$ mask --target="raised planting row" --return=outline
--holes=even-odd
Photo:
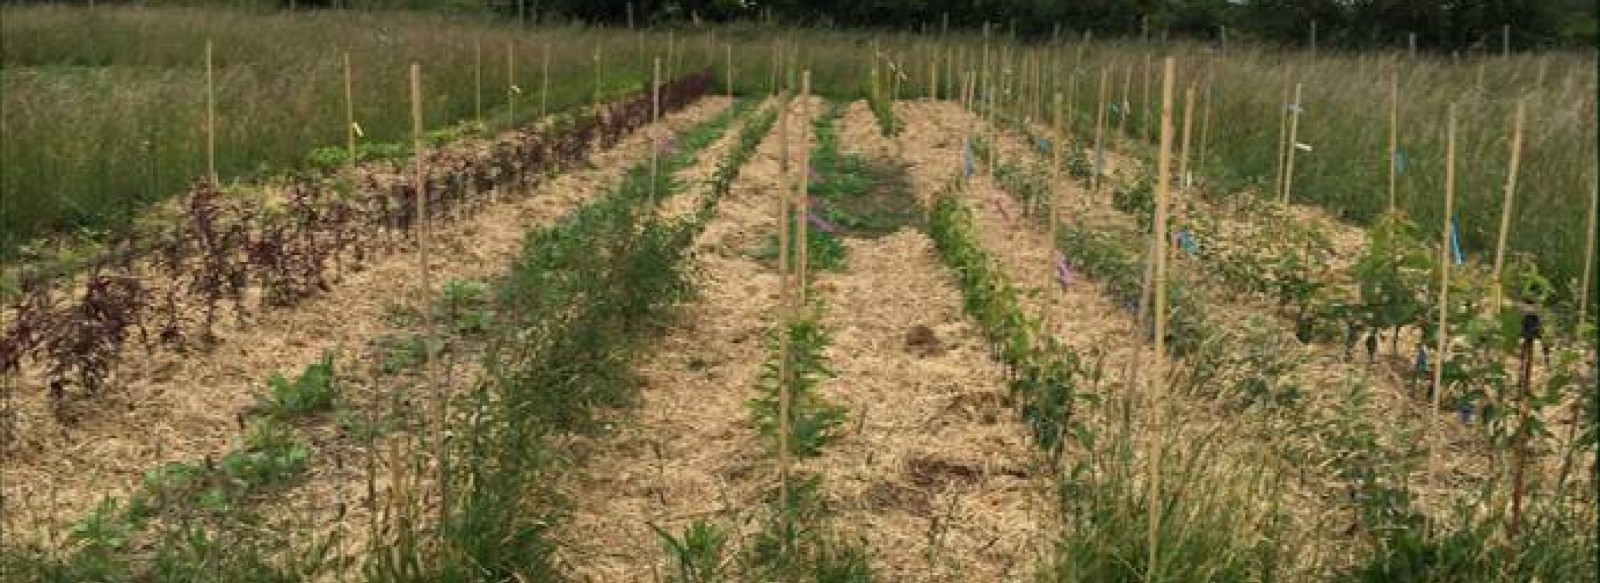
[[[1209,288],[1213,297],[1261,297],[1276,305],[1261,306],[1257,312],[1277,312],[1289,321],[1296,338],[1323,353],[1321,343],[1342,343],[1345,359],[1361,341],[1369,362],[1376,359],[1381,343],[1390,345],[1393,367],[1413,399],[1429,401],[1437,349],[1439,257],[1421,230],[1399,215],[1383,215],[1352,249],[1336,251],[1328,233],[1273,203],[1256,204],[1250,218],[1226,215],[1197,200],[1187,200],[1172,231],[1181,271],[1189,275],[1178,289]],[[1440,379],[1449,390],[1440,400],[1465,421],[1477,420],[1489,444],[1514,449],[1548,442],[1569,456],[1594,444],[1593,429],[1578,431],[1577,423],[1595,404],[1572,388],[1584,385],[1584,354],[1589,351],[1592,325],[1578,326],[1572,310],[1526,256],[1514,259],[1497,291],[1487,265],[1454,256],[1449,310],[1450,348]],[[1112,206],[1133,216],[1141,229],[1148,232],[1153,207],[1150,181],[1146,178],[1114,190]],[[1042,171],[1012,168],[996,173],[1016,192],[1038,191],[1046,181]],[[1101,227],[1099,236],[1067,231],[1068,244],[1085,251],[1086,262],[1107,256],[1092,252],[1092,238],[1120,231]],[[1534,386],[1524,388],[1516,371],[1526,359]],[[1558,419],[1570,425],[1565,436],[1554,435],[1545,425]],[[1138,287],[1130,270],[1123,270],[1122,289],[1129,294]],[[1129,243],[1144,236],[1124,229],[1119,236]],[[1502,297],[1512,305],[1497,311],[1493,307]],[[1185,320],[1181,302],[1175,318],[1181,327]],[[1409,338],[1406,355],[1401,353],[1401,337]],[[1523,353],[1525,345],[1543,351]]]
[[[1168,452],[1161,467],[1162,480],[1170,486],[1159,499],[1164,509],[1158,543],[1166,559],[1154,570],[1148,563],[1148,485],[1143,479],[1141,446],[1126,413],[1103,407],[1103,361],[1086,362],[1024,307],[1005,267],[980,244],[971,210],[958,199],[966,184],[958,180],[943,189],[934,201],[934,235],[943,258],[961,277],[969,311],[1001,347],[1000,356],[1013,370],[1012,390],[1023,399],[1022,413],[1035,429],[1036,442],[1052,455],[1055,513],[1062,518],[1049,549],[1035,569],[1039,580],[1057,582],[1121,580],[1154,576],[1166,580],[1251,580],[1277,572],[1270,544],[1236,538],[1242,523],[1271,530],[1278,517],[1272,509],[1241,512],[1239,504],[1253,495],[1272,501],[1281,495],[1260,483],[1248,491],[1225,488],[1215,472],[1204,468],[1207,451],[1186,450],[1167,436],[1156,435]]]
[[[1573,506],[1582,498],[1569,474],[1575,455],[1586,447],[1584,438],[1557,440],[1542,428],[1540,408],[1559,403],[1572,384],[1577,353],[1569,343],[1548,370],[1521,423],[1507,405],[1515,396],[1503,342],[1496,343],[1494,327],[1473,322],[1483,311],[1470,309],[1473,295],[1467,292],[1463,307],[1452,311],[1452,326],[1466,339],[1446,362],[1446,379],[1462,389],[1492,385],[1499,389],[1465,402],[1481,406],[1488,400],[1487,441],[1508,454],[1551,443],[1562,453],[1553,460],[1561,468],[1553,478],[1531,479],[1530,484],[1546,484],[1541,495],[1531,495],[1519,540],[1535,552],[1521,553],[1491,542],[1492,533],[1519,519],[1508,516],[1505,490],[1486,495],[1488,512],[1436,503],[1427,512],[1416,506],[1406,478],[1418,465],[1419,451],[1386,443],[1359,412],[1370,410],[1370,375],[1354,371],[1346,374],[1347,390],[1341,391],[1331,408],[1306,408],[1301,399],[1327,397],[1277,378],[1304,376],[1310,361],[1268,357],[1293,352],[1275,347],[1272,333],[1225,334],[1214,317],[1234,312],[1205,289],[1218,288],[1209,277],[1237,284],[1237,276],[1207,276],[1230,269],[1206,269],[1193,262],[1174,274],[1173,320],[1176,327],[1199,341],[1188,356],[1190,375],[1184,383],[1212,398],[1223,397],[1234,407],[1265,405],[1272,416],[1289,420],[1292,434],[1312,438],[1310,449],[1295,445],[1300,439],[1269,431],[1262,434],[1288,459],[1323,459],[1349,491],[1354,519],[1370,549],[1339,576],[1386,577],[1432,564],[1439,573],[1470,574],[1499,573],[1490,577],[1523,577],[1532,572],[1557,578],[1586,570],[1582,538],[1574,527],[1584,515]],[[1072,222],[1061,234],[1062,252],[1084,272],[1108,282],[1110,290],[1130,301],[1141,294],[1143,271],[1140,251],[1148,240],[1149,195],[1117,193],[1113,204],[1132,214],[1140,229],[1086,220]],[[1015,193],[1046,191],[1043,173],[1013,168],[995,171],[998,178]],[[1392,241],[1384,240],[1358,262],[1365,274],[1381,267],[1385,261],[1427,258],[1425,247],[1409,254],[1395,252]],[[1310,254],[1293,255],[1269,279],[1290,299],[1298,292],[1296,273],[1309,268]],[[1214,261],[1218,256],[1197,252],[1186,239],[1210,218],[1202,215],[1177,223],[1174,249]],[[1429,537],[1423,525],[1441,520],[1452,530]],[[1293,321],[1304,322],[1307,311],[1286,300]],[[1221,293],[1261,291],[1221,286]],[[1234,386],[1226,395],[1207,388]],[[1241,373],[1260,382],[1235,382]],[[1448,557],[1433,564],[1432,552]],[[1481,285],[1475,291],[1482,303],[1485,292]],[[1304,325],[1295,327],[1297,334],[1306,335]],[[1373,286],[1363,285],[1368,300]],[[1448,496],[1466,505],[1472,501]]]
[[[683,219],[663,219],[654,213],[654,204],[681,193],[685,185],[672,178],[732,122],[727,114],[683,137],[677,151],[665,156],[652,179],[649,162],[638,164],[610,194],[554,227],[528,237],[510,275],[496,284],[492,303],[498,322],[491,335],[480,382],[450,402],[449,441],[427,444],[443,453],[433,466],[415,465],[421,482],[415,491],[390,490],[385,514],[364,558],[368,581],[548,579],[559,575],[551,533],[564,515],[557,475],[575,462],[564,435],[593,431],[598,410],[628,404],[636,388],[627,366],[643,349],[669,308],[693,292],[686,268],[689,244],[716,202],[716,195],[704,197],[700,211]],[[412,458],[428,456],[422,447]]]
[[[29,280],[10,309],[12,316],[0,339],[0,370],[18,372],[26,359],[37,363],[55,399],[74,389],[90,394],[98,392],[112,376],[128,342],[135,339],[149,351],[161,346],[178,350],[210,337],[213,324],[228,306],[239,319],[252,311],[292,304],[329,288],[343,269],[359,269],[361,263],[416,235],[416,213],[423,209],[436,218],[467,212],[499,191],[517,191],[539,177],[581,161],[595,147],[605,148],[651,120],[651,96],[646,93],[550,128],[506,134],[488,148],[437,151],[425,157],[427,201],[419,201],[412,180],[403,172],[366,171],[299,178],[279,193],[224,194],[207,182],[197,184],[173,217],[162,218],[141,238],[123,242],[77,277]],[[662,107],[671,112],[692,103],[707,91],[711,78],[699,73],[662,86]]]
[[[413,447],[439,435],[438,419],[429,411],[413,412],[399,401],[430,400],[439,408],[453,389],[433,373],[436,359],[465,360],[517,333],[505,300],[494,301],[485,285],[456,280],[446,284],[439,300],[426,309],[425,319],[439,321],[431,337],[419,335],[381,352],[379,368],[389,384],[402,381],[393,374],[424,368],[427,394],[395,394],[390,401],[345,403],[333,372],[331,356],[292,381],[275,374],[247,417],[249,428],[240,445],[214,466],[211,461],[173,464],[149,472],[124,509],[110,497],[70,532],[59,548],[7,549],[25,553],[7,557],[23,573],[39,581],[99,579],[117,582],[145,576],[158,581],[296,580],[337,572],[342,577],[364,572],[363,564],[382,564],[374,557],[349,556],[345,551],[350,545],[379,544],[385,529],[378,521],[393,519],[394,491],[434,484],[423,468],[438,462]],[[364,509],[371,523],[364,533],[346,533],[346,512],[357,513],[341,493],[332,517],[288,507],[289,517],[271,515],[289,489],[298,488],[309,464],[339,465],[342,459],[320,460],[308,457],[317,449],[338,457],[340,448],[324,443],[311,448],[295,437],[289,421],[313,422],[306,415],[333,410],[341,437],[361,441],[367,460]],[[678,149],[667,153],[665,173],[689,166],[705,148],[750,108],[741,103],[678,137]],[[627,193],[648,188],[648,165],[634,169],[622,187]],[[678,186],[664,175],[658,182],[664,197]],[[379,454],[379,439],[393,447],[405,447],[409,460],[398,448]],[[390,489],[380,501],[376,493],[379,483]],[[393,477],[376,475],[381,465],[394,472]],[[361,374],[347,371],[342,376],[355,381]],[[478,367],[470,367],[469,374],[484,375]],[[352,492],[361,490],[361,484],[348,484]],[[553,229],[573,229],[567,222]],[[608,200],[624,196],[619,189]]]

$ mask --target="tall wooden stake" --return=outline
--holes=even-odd
[[[653,68],[651,89],[652,103],[651,116],[652,130],[657,129],[654,124],[658,123],[660,118],[660,94],[662,70],[662,61],[659,56],[653,59]],[[659,163],[659,154],[661,147],[658,136],[651,136],[651,166],[649,194],[649,204],[653,208],[656,198],[656,185],[658,181]]]
[[[1091,191],[1098,193],[1104,178],[1106,157],[1104,139],[1109,91],[1109,68],[1103,68],[1101,73],[1099,87],[1099,98],[1097,107],[1092,166],[1092,176]]]
[[[1292,105],[1287,144],[1283,191],[1281,199],[1284,204],[1288,204],[1292,190],[1294,175],[1294,166],[1296,154],[1298,147],[1298,129],[1302,108],[1302,84],[1296,82]]]
[[[420,81],[420,66],[413,62],[410,67],[410,86],[412,102],[412,112],[414,147],[414,186],[417,198],[416,203],[416,223],[418,247],[418,256],[422,294],[424,299],[431,288],[430,271],[427,258],[428,252],[429,227],[425,170],[425,134],[423,122],[423,103]]]
[[[1124,75],[1121,96],[1121,100],[1119,105],[1120,113],[1117,123],[1117,135],[1119,140],[1127,139],[1128,137],[1126,126],[1131,113],[1131,90],[1133,71],[1133,65],[1128,65],[1124,71]]]
[[[214,72],[213,63],[213,48],[212,41],[208,39],[205,46],[206,88],[206,143],[207,179],[214,187],[218,182],[215,160],[215,144],[216,140]]]
[[[1502,207],[1491,279],[1495,285],[1495,295],[1493,308],[1496,312],[1500,309],[1503,291],[1502,279],[1505,251],[1514,211],[1514,197],[1520,162],[1525,109],[1525,98],[1520,98],[1516,101],[1510,149],[1507,180],[1504,190]]]
[[[1434,355],[1431,404],[1427,422],[1429,463],[1425,482],[1428,487],[1423,491],[1431,491],[1438,464],[1438,415],[1443,391],[1443,369],[1448,360],[1448,303],[1449,281],[1453,259],[1451,249],[1452,219],[1454,208],[1456,141],[1456,105],[1453,101],[1448,108],[1445,196],[1445,205],[1442,223],[1439,258],[1440,274],[1440,291],[1438,301],[1438,314],[1436,351]]]
[[[601,99],[603,74],[602,67],[602,48],[597,44],[593,55],[593,59],[595,74],[594,88],[592,100],[592,107],[599,111]]]
[[[515,128],[517,124],[516,111],[517,96],[520,91],[515,82],[515,42],[507,42],[506,48],[507,85],[506,89],[508,113],[508,128]]]
[[[543,119],[549,115],[548,108],[548,104],[550,73],[550,55],[551,49],[550,44],[547,42],[542,45],[541,66],[540,113],[540,118]]]
[[[1204,164],[1208,147],[1213,107],[1215,99],[1214,84],[1214,79],[1216,72],[1214,62],[1208,68],[1206,76],[1203,98],[1201,121],[1196,148],[1196,165]]]
[[[734,95],[734,72],[732,56],[731,43],[725,45],[726,53],[725,76],[727,97],[731,100]]]
[[[1151,69],[1152,57],[1149,51],[1145,51],[1141,77],[1142,93],[1140,119],[1140,137],[1147,140],[1151,137],[1150,114],[1151,106],[1150,102],[1151,96]]]
[[[1191,85],[1186,88],[1183,114],[1183,120],[1178,171],[1178,180],[1185,192],[1192,183],[1189,168],[1190,149],[1195,103],[1195,87]]]
[[[1291,112],[1292,73],[1285,77],[1282,102],[1280,113],[1280,129],[1277,140],[1277,157],[1275,164],[1274,194],[1280,197],[1284,191],[1284,171],[1287,152],[1286,153],[1289,119]]]
[[[1160,482],[1161,469],[1165,371],[1165,340],[1167,299],[1166,280],[1168,213],[1173,132],[1172,117],[1175,69],[1175,60],[1171,57],[1165,57],[1162,91],[1161,133],[1157,172],[1155,222],[1152,237],[1152,249],[1154,257],[1154,355],[1150,380],[1149,404],[1152,438],[1148,457],[1150,468],[1147,506],[1149,511],[1148,545],[1149,549],[1147,581],[1156,581],[1159,563],[1158,552],[1161,511],[1163,507]]]
[[[1514,440],[1514,468],[1512,505],[1508,533],[1514,541],[1518,536],[1522,521],[1522,510],[1525,487],[1525,471],[1529,433],[1529,396],[1534,343],[1536,336],[1524,327],[1520,355],[1518,423]]]
[[[414,189],[417,197],[416,208],[417,243],[420,284],[418,302],[426,302],[431,293],[431,273],[428,262],[430,231],[430,222],[428,214],[428,195],[425,174],[426,141],[423,120],[423,99],[421,91],[420,70],[418,63],[412,63],[410,67],[410,88],[412,107],[414,162]],[[435,358],[429,340],[426,357],[425,374],[434,397],[435,421],[434,445],[439,475],[440,498],[439,513],[440,524],[448,523],[449,511],[448,480],[444,479],[446,450],[444,436],[445,430],[444,423],[447,418],[446,401],[442,393],[442,385],[434,379]]]
[[[809,259],[808,255],[809,179],[809,135],[811,124],[809,103],[810,89],[810,70],[804,70],[801,75],[800,128],[800,138],[798,160],[798,187],[796,191],[796,207],[795,226],[797,238],[796,245],[798,259],[797,270],[797,297],[801,306],[806,305]]]
[[[475,38],[474,53],[474,120],[481,126],[483,122],[482,113],[482,45],[481,38]],[[346,59],[348,62],[348,52]]]
[[[787,95],[779,96],[779,149],[780,183],[778,190],[778,213],[777,222],[779,245],[779,304],[780,320],[778,430],[779,509],[780,529],[785,535],[780,540],[787,550],[790,515],[787,511],[789,497],[789,464],[790,348],[790,333],[794,310],[789,272],[790,241],[789,211],[792,186],[789,161],[789,108]]]
[[[343,69],[346,122],[347,151],[348,165],[353,167],[357,160],[357,141],[356,125],[354,114],[352,72],[349,53],[345,52],[342,59],[343,63]]]
[[[1388,211],[1392,213],[1397,209],[1398,144],[1399,100],[1398,68],[1391,72],[1390,80],[1389,153],[1388,175],[1389,197]]]
[[[1053,94],[1053,126],[1054,142],[1051,147],[1052,161],[1050,168],[1049,202],[1047,206],[1050,245],[1053,249],[1059,239],[1059,225],[1061,218],[1061,202],[1063,186],[1062,171],[1064,164],[1064,154],[1069,142],[1063,122],[1063,95],[1058,91]],[[1054,319],[1055,313],[1059,308],[1063,291],[1060,285],[1052,285],[1050,319]],[[1053,262],[1055,258],[1051,257],[1046,260]],[[1045,269],[1054,269],[1049,264]]]
[[[1596,241],[1597,218],[1600,213],[1600,184],[1591,183],[1591,195],[1586,233],[1585,258],[1582,271],[1583,275],[1580,282],[1578,323],[1580,330],[1586,322],[1587,311],[1589,302],[1589,294],[1592,282]]]

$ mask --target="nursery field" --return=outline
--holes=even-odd
[[[994,29],[878,32],[751,23],[636,27],[628,27],[526,26],[462,15],[346,10],[259,12],[187,8],[0,7],[0,302],[0,580],[36,582],[966,582],[1591,582],[1600,577],[1594,258],[1596,221],[1596,54],[1589,52],[1427,54],[1298,50],[1148,38],[1098,40],[1069,30],[1031,41]]]

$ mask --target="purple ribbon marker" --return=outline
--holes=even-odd
[[[993,205],[1006,221],[1009,226],[1012,222],[1012,217],[1005,205],[1002,198],[997,194],[992,200]]]
[[[1053,251],[1056,276],[1063,289],[1067,288],[1075,279],[1076,275],[1067,261],[1064,255],[1060,250]]]
[[[837,226],[822,217],[814,211],[808,212],[808,223],[818,230],[830,234],[837,234],[839,230]]]

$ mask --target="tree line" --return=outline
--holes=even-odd
[[[1419,49],[1438,51],[1500,51],[1507,39],[1512,50],[1595,46],[1597,39],[1597,0],[186,0],[102,0],[97,4],[190,5],[229,5],[260,8],[296,8],[428,9],[467,13],[480,12],[525,23],[575,20],[608,25],[641,25],[695,20],[722,22],[760,20],[799,25],[925,30],[974,29],[990,24],[997,32],[1035,40],[1088,33],[1100,37],[1178,38],[1214,41],[1234,41],[1346,49],[1408,48],[1413,41]]]

